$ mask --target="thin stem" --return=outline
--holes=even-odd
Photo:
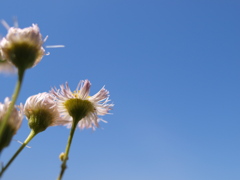
[[[73,122],[69,136],[65,151],[64,156],[63,162],[62,162],[61,166],[61,170],[59,175],[58,180],[61,180],[65,171],[67,167],[66,163],[67,163],[69,151],[70,151],[70,148],[73,136],[74,136],[74,134],[77,124],[75,120],[73,120]]]
[[[0,137],[4,136],[3,135],[3,132],[6,126],[8,120],[10,116],[15,104],[21,88],[23,80],[25,70],[20,70],[19,68],[18,73],[18,79],[14,92],[12,96],[12,99],[8,109],[5,116],[4,117],[0,127]]]
[[[0,178],[6,170],[18,155],[22,150],[32,139],[37,133],[35,133],[32,129],[28,136],[24,142],[12,157],[8,162],[6,165],[6,166],[3,167],[0,173]]]

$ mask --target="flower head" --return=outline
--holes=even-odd
[[[38,27],[35,23],[30,27],[22,29],[13,27],[9,28],[8,33],[5,38],[3,38],[0,44],[0,45],[2,52],[3,57],[7,60],[13,64],[19,69],[24,69],[30,68],[34,66],[38,63],[39,63],[43,56],[45,52],[44,48],[42,46],[44,41],[43,40]]]
[[[16,133],[20,126],[22,122],[23,116],[23,108],[22,104],[19,106],[15,106],[15,107],[11,113],[10,117],[7,122],[6,128],[3,130],[3,134],[1,138],[0,136],[0,152],[1,152],[3,148],[8,146],[14,134],[16,134]],[[1,125],[5,115],[6,115],[7,109],[9,108],[11,101],[8,99],[10,98],[5,98],[5,99],[4,103],[0,103],[0,125]]]
[[[61,116],[64,119],[71,122],[66,125],[70,126],[74,123],[78,124],[79,128],[83,129],[84,128],[90,128],[94,129],[99,126],[99,121],[104,121],[97,115],[103,115],[107,114],[112,108],[114,104],[109,104],[109,92],[103,87],[99,92],[92,96],[89,96],[91,83],[87,80],[83,81],[80,81],[77,87],[76,91],[72,92],[66,82],[65,86],[61,84],[60,89],[52,89],[51,92],[57,99],[58,108]]]
[[[37,133],[44,131],[47,127],[51,126],[60,125],[66,123],[66,121],[63,121],[60,117],[59,113],[56,107],[56,103],[53,99],[51,95],[49,93],[43,92],[45,93],[40,93],[36,95],[32,96],[27,99],[25,104],[24,107],[24,112],[29,122],[29,127]]]

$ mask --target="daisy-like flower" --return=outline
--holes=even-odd
[[[40,93],[36,95],[32,96],[27,99],[25,104],[24,107],[24,113],[26,116],[29,122],[28,123],[30,128],[36,133],[38,133],[44,131],[47,127],[52,126],[61,125],[67,123],[67,121],[62,120],[59,113],[57,109],[56,102],[54,101],[52,96],[48,93],[44,92],[45,93]]]
[[[3,148],[8,146],[10,143],[13,136],[14,135],[15,135],[20,126],[22,122],[23,116],[23,108],[22,104],[19,106],[15,106],[8,120],[7,120],[5,128],[4,128],[2,136],[0,138],[0,152],[1,152]],[[11,101],[10,102],[9,98],[5,98],[4,103],[0,103],[0,125],[2,125],[4,117],[6,114],[8,108],[9,108]]]
[[[82,129],[85,128],[92,128],[93,130],[97,127],[99,127],[99,122],[103,120],[97,116],[99,115],[101,116],[107,114],[112,109],[113,105],[109,103],[109,92],[103,87],[99,92],[92,96],[89,96],[91,83],[87,80],[84,81],[80,81],[76,89],[73,93],[66,82],[65,86],[61,84],[60,89],[53,88],[50,93],[56,98],[58,108],[61,118],[70,122],[65,125],[71,126],[71,129],[66,147],[65,153],[61,153],[59,157],[62,162],[61,166],[61,170],[57,180],[61,180],[65,171],[67,167],[66,165],[68,158],[68,156],[75,130],[77,126]]]
[[[30,68],[34,66],[40,62],[45,52],[44,48],[42,46],[44,42],[42,38],[42,36],[38,27],[36,24],[31,25],[33,26],[27,28],[21,29],[20,28],[12,27],[8,29],[8,33],[5,38],[2,39],[0,45],[2,53],[3,58],[4,58],[13,64],[19,69],[23,69],[24,70]]]
[[[99,121],[105,121],[98,117],[98,115],[102,116],[107,114],[112,108],[114,104],[109,104],[109,92],[103,87],[99,92],[92,96],[89,96],[91,83],[87,80],[83,81],[80,81],[77,87],[76,91],[72,92],[66,82],[65,86],[61,84],[60,89],[52,89],[51,92],[57,99],[57,104],[61,116],[63,120],[71,121],[66,126],[72,126],[73,124],[77,124],[79,128],[83,129],[84,128],[92,128],[93,130],[97,127],[99,127]]]

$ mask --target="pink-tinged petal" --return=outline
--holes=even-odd
[[[39,112],[37,111],[42,110],[47,111],[50,116],[49,121],[51,121],[49,124],[49,126],[63,125],[70,122],[63,120],[60,116],[60,114],[57,108],[57,106],[56,102],[54,98],[51,94],[45,92],[29,97],[26,101],[24,107],[24,112],[28,120],[32,116],[33,116],[35,112]]]
[[[62,118],[63,119],[68,121],[72,123],[73,119],[69,113],[67,108],[66,103],[67,102],[74,100],[74,99],[85,100],[89,102],[93,108],[90,108],[89,112],[78,122],[78,126],[80,129],[89,128],[96,129],[94,128],[99,127],[99,122],[101,121],[106,122],[98,117],[98,115],[102,116],[108,114],[114,105],[109,103],[109,93],[104,87],[97,93],[94,96],[90,97],[89,94],[91,85],[90,81],[86,80],[84,81],[80,81],[76,89],[76,91],[72,92],[66,82],[65,86],[61,84],[60,89],[52,89],[50,92],[55,99],[56,100],[58,109]],[[71,123],[67,123],[67,127],[71,127]]]
[[[104,87],[100,90],[100,91],[91,97],[89,99],[95,102],[101,101],[107,98],[109,93]]]
[[[84,99],[85,99],[89,96],[91,84],[90,81],[86,80],[84,81],[82,81],[78,84],[80,84],[80,89],[76,89],[78,90],[77,94],[78,92],[79,98]]]

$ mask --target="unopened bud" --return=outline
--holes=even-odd
[[[60,152],[59,158],[62,162],[65,158],[65,153],[63,151],[61,154]]]

